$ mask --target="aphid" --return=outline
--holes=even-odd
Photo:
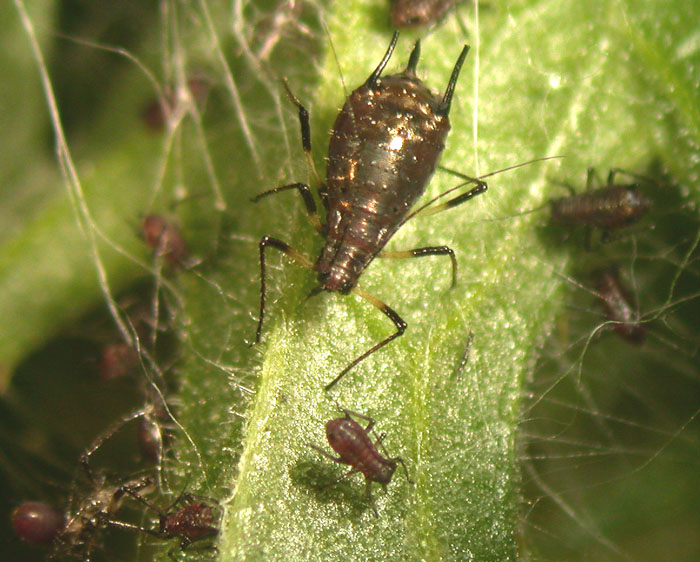
[[[608,269],[596,271],[593,276],[595,289],[598,296],[599,303],[607,319],[613,323],[612,327],[620,337],[632,344],[641,345],[645,340],[647,329],[645,325],[640,322],[637,310],[633,303],[633,299],[630,293],[622,283],[616,268],[608,268]]]
[[[587,174],[587,189],[585,193],[555,199],[550,202],[552,221],[567,226],[585,226],[589,228],[585,245],[590,246],[590,228],[597,228],[603,230],[603,241],[609,240],[611,231],[633,224],[642,218],[651,209],[651,201],[641,192],[637,183],[629,184],[615,184],[615,174],[620,173],[638,177],[615,168],[611,169],[608,176],[606,185],[597,189],[593,187],[596,176],[595,169],[589,168]]]
[[[27,501],[15,508],[10,516],[13,529],[17,536],[26,542],[33,545],[50,545],[64,529],[66,522],[62,513],[45,502]]]
[[[393,26],[397,28],[409,28],[425,26],[438,22],[446,13],[450,8],[456,4],[458,0],[391,0],[390,14]]]
[[[153,250],[156,256],[162,258],[173,269],[186,265],[188,256],[188,252],[182,235],[178,227],[160,215],[153,214],[142,217],[142,234],[147,246]]]
[[[389,483],[399,463],[402,465],[409,483],[413,483],[409,476],[404,461],[399,457],[390,458],[382,443],[386,434],[381,434],[374,443],[369,435],[376,421],[371,418],[342,408],[345,417],[329,420],[326,424],[326,434],[328,441],[332,448],[339,456],[335,457],[316,445],[308,444],[326,457],[338,463],[346,464],[352,467],[343,480],[358,471],[365,476],[367,500],[371,502],[371,482],[378,482],[384,487]],[[357,417],[367,421],[368,425],[364,428],[350,416]],[[379,452],[378,447],[382,449],[384,456]]]
[[[100,378],[104,381],[123,378],[134,372],[140,366],[140,358],[137,351],[131,344],[124,342],[105,344],[100,352],[100,358],[97,366]]]
[[[163,539],[177,538],[180,542],[180,546],[183,550],[193,543],[206,539],[217,537],[219,530],[217,509],[219,504],[214,500],[190,494],[182,494],[168,509],[163,509],[142,497],[137,491],[127,491],[131,496],[159,515],[159,525],[158,530],[147,529],[143,528],[141,530],[153,536]],[[178,510],[172,510],[176,505],[181,502],[185,503]]]
[[[299,190],[312,224],[326,240],[320,255],[314,264],[286,243],[270,236],[263,236],[259,244],[261,279],[260,315],[256,333],[256,343],[260,341],[264,318],[266,290],[265,249],[271,246],[318,273],[319,286],[312,294],[325,291],[347,294],[353,290],[387,316],[394,324],[396,331],[353,360],[325,389],[329,389],[357,364],[405,332],[407,324],[391,307],[356,287],[359,277],[377,255],[396,258],[448,255],[452,262],[452,282],[456,282],[456,260],[453,250],[446,246],[433,246],[398,252],[380,252],[400,226],[415,214],[409,212],[415,201],[423,194],[443,149],[450,126],[448,116],[458,76],[469,49],[466,45],[457,60],[443,97],[435,97],[415,75],[420,53],[420,41],[416,42],[405,71],[395,75],[381,76],[398,40],[398,31],[378,66],[364,84],[351,93],[337,117],[331,133],[327,160],[326,183],[320,186],[319,193],[326,209],[326,224],[321,223],[310,188],[304,183],[289,184],[261,193],[253,201],[274,193],[292,189]],[[298,108],[303,149],[311,163],[311,147],[308,112],[288,89],[289,96]],[[470,180],[476,187],[432,209],[433,212],[453,207],[485,191],[487,184],[480,180]]]
[[[142,109],[141,116],[147,127],[154,132],[161,132],[170,121],[177,122],[185,112],[195,105],[202,112],[211,87],[210,81],[203,77],[191,77],[187,82],[186,87],[175,91],[169,87],[165,89],[163,96],[150,100]]]

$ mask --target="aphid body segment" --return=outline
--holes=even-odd
[[[390,458],[383,446],[382,441],[385,434],[380,435],[374,443],[369,434],[375,423],[372,418],[346,410],[342,410],[346,416],[330,420],[326,424],[326,435],[329,443],[333,449],[339,456],[335,457],[326,452],[322,449],[312,444],[310,446],[335,462],[351,466],[351,470],[346,477],[358,472],[364,475],[366,483],[366,493],[369,500],[371,496],[371,482],[377,482],[385,486],[390,482],[399,463],[403,466],[407,480],[411,483],[404,461],[399,457]],[[354,416],[368,421],[367,427],[363,427],[351,417]],[[378,447],[382,447],[385,457],[380,452]]]
[[[18,537],[30,544],[37,545],[50,545],[63,530],[66,522],[62,513],[44,502],[28,501],[21,504],[13,510],[11,517],[12,528]]]
[[[594,281],[599,303],[607,319],[613,323],[612,327],[620,337],[632,344],[640,345],[644,342],[647,330],[646,326],[639,321],[639,316],[636,308],[633,304],[633,299],[631,294],[621,282],[617,269],[611,268],[594,272]]]
[[[315,265],[283,241],[265,235],[260,242],[261,286],[260,316],[255,341],[260,341],[265,309],[265,247],[272,246],[318,272],[319,288],[314,292],[329,291],[346,294],[355,288],[361,275],[407,218],[411,207],[423,193],[441,155],[450,126],[448,116],[457,79],[469,48],[465,46],[456,63],[443,97],[435,97],[416,76],[416,68],[420,55],[420,42],[416,42],[404,72],[384,77],[380,76],[392,54],[398,38],[397,32],[381,62],[365,83],[351,93],[337,117],[331,133],[327,162],[326,184],[320,187],[319,193],[326,209],[326,224],[322,224],[316,210],[316,205],[307,184],[298,183],[282,186],[260,194],[254,200],[285,190],[296,189],[302,196],[312,223],[325,238],[325,244]],[[406,323],[394,310],[374,297],[358,290],[358,294],[382,311],[395,324],[396,332],[375,345],[351,362],[325,389],[330,388],[347,372],[365,358],[405,332]],[[448,255],[452,262],[454,283],[456,263],[453,251],[444,245],[382,254],[387,257],[421,257],[431,255]],[[299,112],[303,148],[310,161],[311,145],[307,110],[289,93]],[[481,180],[474,180],[476,187],[441,205],[444,209],[455,206],[485,191],[488,187]]]
[[[651,207],[651,202],[641,191],[638,184],[615,184],[614,180],[615,176],[621,170],[611,169],[605,186],[597,189],[593,189],[595,174],[594,168],[589,168],[587,178],[587,191],[580,194],[555,199],[550,202],[552,221],[567,226],[584,226],[598,228],[607,232],[627,226],[636,222],[646,214]]]
[[[390,13],[393,26],[400,29],[418,27],[429,25],[435,23],[441,19],[451,7],[455,5],[458,0],[391,0],[391,4]]]

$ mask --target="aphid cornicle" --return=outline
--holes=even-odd
[[[397,312],[378,299],[356,288],[359,277],[376,256],[395,257],[449,256],[452,262],[453,284],[456,278],[456,258],[448,246],[433,246],[398,252],[380,252],[399,227],[415,213],[409,215],[410,208],[424,192],[442,151],[450,128],[448,116],[458,76],[469,49],[466,45],[457,60],[442,98],[434,96],[415,75],[420,53],[420,41],[416,42],[405,70],[395,75],[381,76],[398,40],[398,31],[378,66],[365,83],[351,93],[337,117],[331,133],[327,160],[326,183],[318,189],[326,210],[326,224],[321,223],[310,188],[304,183],[289,184],[265,192],[255,197],[254,201],[271,194],[292,189],[298,190],[303,199],[312,224],[326,239],[315,265],[283,241],[265,235],[259,243],[261,274],[260,316],[255,341],[260,341],[265,311],[265,248],[274,247],[304,265],[317,271],[319,286],[313,293],[328,291],[346,294],[353,290],[384,313],[395,325],[396,331],[355,359],[325,388],[329,389],[353,367],[370,355],[404,333],[407,325]],[[298,109],[303,147],[309,161],[312,161],[308,113],[299,101],[287,90]],[[430,210],[449,209],[487,190],[486,182],[476,179],[469,182],[477,186]]]
[[[595,168],[589,168],[587,174],[587,192],[557,199],[550,201],[551,221],[567,226],[583,226],[602,229],[604,240],[609,238],[609,233],[614,230],[625,227],[638,221],[648,212],[651,206],[651,201],[640,191],[638,183],[626,184],[615,184],[615,174],[622,173],[635,177],[639,177],[615,168],[611,169],[605,185],[597,189],[592,188],[596,177]],[[589,241],[587,236],[587,246]]]
[[[390,482],[399,463],[403,466],[408,483],[412,483],[404,462],[400,457],[390,458],[382,443],[385,434],[380,435],[374,443],[369,435],[376,421],[367,416],[343,409],[344,417],[330,420],[326,423],[326,435],[329,443],[333,449],[339,456],[335,457],[314,444],[307,444],[323,455],[337,463],[346,464],[352,467],[350,471],[343,479],[357,472],[362,473],[365,477],[367,499],[371,501],[371,482],[377,482],[384,486]],[[363,428],[352,416],[360,418],[368,422],[367,427]],[[378,447],[382,447],[385,457],[379,452]]]
[[[458,0],[391,0],[390,15],[393,26],[397,28],[408,28],[419,27],[429,25],[438,21],[445,15],[448,10],[456,4]]]

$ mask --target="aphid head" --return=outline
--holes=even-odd
[[[645,214],[650,210],[652,203],[650,199],[642,192],[636,184],[631,186],[626,192],[626,208],[630,210],[630,214],[635,218]]]
[[[393,459],[387,459],[382,464],[380,469],[373,473],[372,478],[375,481],[384,485],[388,484],[390,482],[397,467],[397,462]]]
[[[310,295],[312,296],[322,291],[337,292],[341,294],[349,294],[356,284],[356,279],[354,280],[348,276],[340,273],[338,269],[335,268],[329,271],[321,271],[318,275],[318,281],[320,286],[314,289]]]

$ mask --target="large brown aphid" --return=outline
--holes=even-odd
[[[456,258],[448,246],[425,247],[401,252],[381,252],[386,243],[407,219],[412,206],[423,193],[436,166],[450,128],[448,116],[457,79],[468,50],[465,45],[456,63],[443,97],[435,97],[415,75],[420,53],[420,42],[416,42],[405,71],[382,78],[382,73],[392,54],[398,38],[397,32],[382,60],[364,84],[351,93],[337,117],[331,133],[327,162],[326,183],[318,189],[326,210],[326,224],[321,223],[310,188],[302,183],[285,185],[260,194],[254,200],[285,190],[296,189],[301,194],[312,223],[326,241],[320,255],[314,264],[283,241],[265,235],[260,242],[261,287],[260,314],[255,341],[260,341],[265,311],[265,249],[271,246],[283,252],[302,264],[318,272],[319,287],[313,292],[330,291],[346,294],[354,290],[389,317],[397,330],[355,359],[326,387],[326,391],[359,362],[405,332],[406,322],[391,308],[376,298],[356,288],[359,277],[375,257],[419,257],[431,255],[445,255],[451,258],[455,283]],[[298,108],[303,148],[310,162],[311,146],[307,111],[290,92],[290,97]],[[488,186],[481,180],[472,180],[476,187],[436,207],[432,211],[453,207],[485,191]]]
[[[606,318],[612,323],[612,327],[618,335],[628,342],[639,345],[644,342],[647,330],[646,326],[640,322],[637,309],[634,305],[632,295],[622,283],[617,268],[614,267],[594,272],[593,277],[596,291],[600,305]]]
[[[400,29],[426,26],[437,22],[445,15],[448,10],[456,4],[458,0],[391,0],[390,14],[393,26]]]
[[[366,483],[366,493],[368,500],[371,500],[371,482],[377,482],[384,486],[389,483],[399,463],[405,471],[407,480],[412,483],[403,460],[399,457],[390,458],[382,443],[385,434],[380,435],[374,443],[369,434],[376,422],[372,418],[347,410],[341,410],[346,416],[330,420],[326,424],[326,435],[329,443],[333,449],[339,456],[335,457],[314,444],[308,444],[326,457],[338,463],[346,464],[352,467],[350,471],[343,479],[355,473],[359,472],[364,475]],[[368,422],[367,427],[362,427],[352,416],[360,418]],[[382,456],[378,448],[380,446],[386,456]]]
[[[615,177],[617,173],[632,175],[615,168],[610,170],[606,184],[602,187],[594,189],[596,174],[594,168],[589,168],[587,175],[587,191],[581,194],[555,199],[550,202],[552,221],[567,226],[584,226],[602,230],[604,239],[609,238],[610,232],[637,222],[648,212],[651,206],[651,202],[641,191],[638,183],[626,184],[615,184]]]

